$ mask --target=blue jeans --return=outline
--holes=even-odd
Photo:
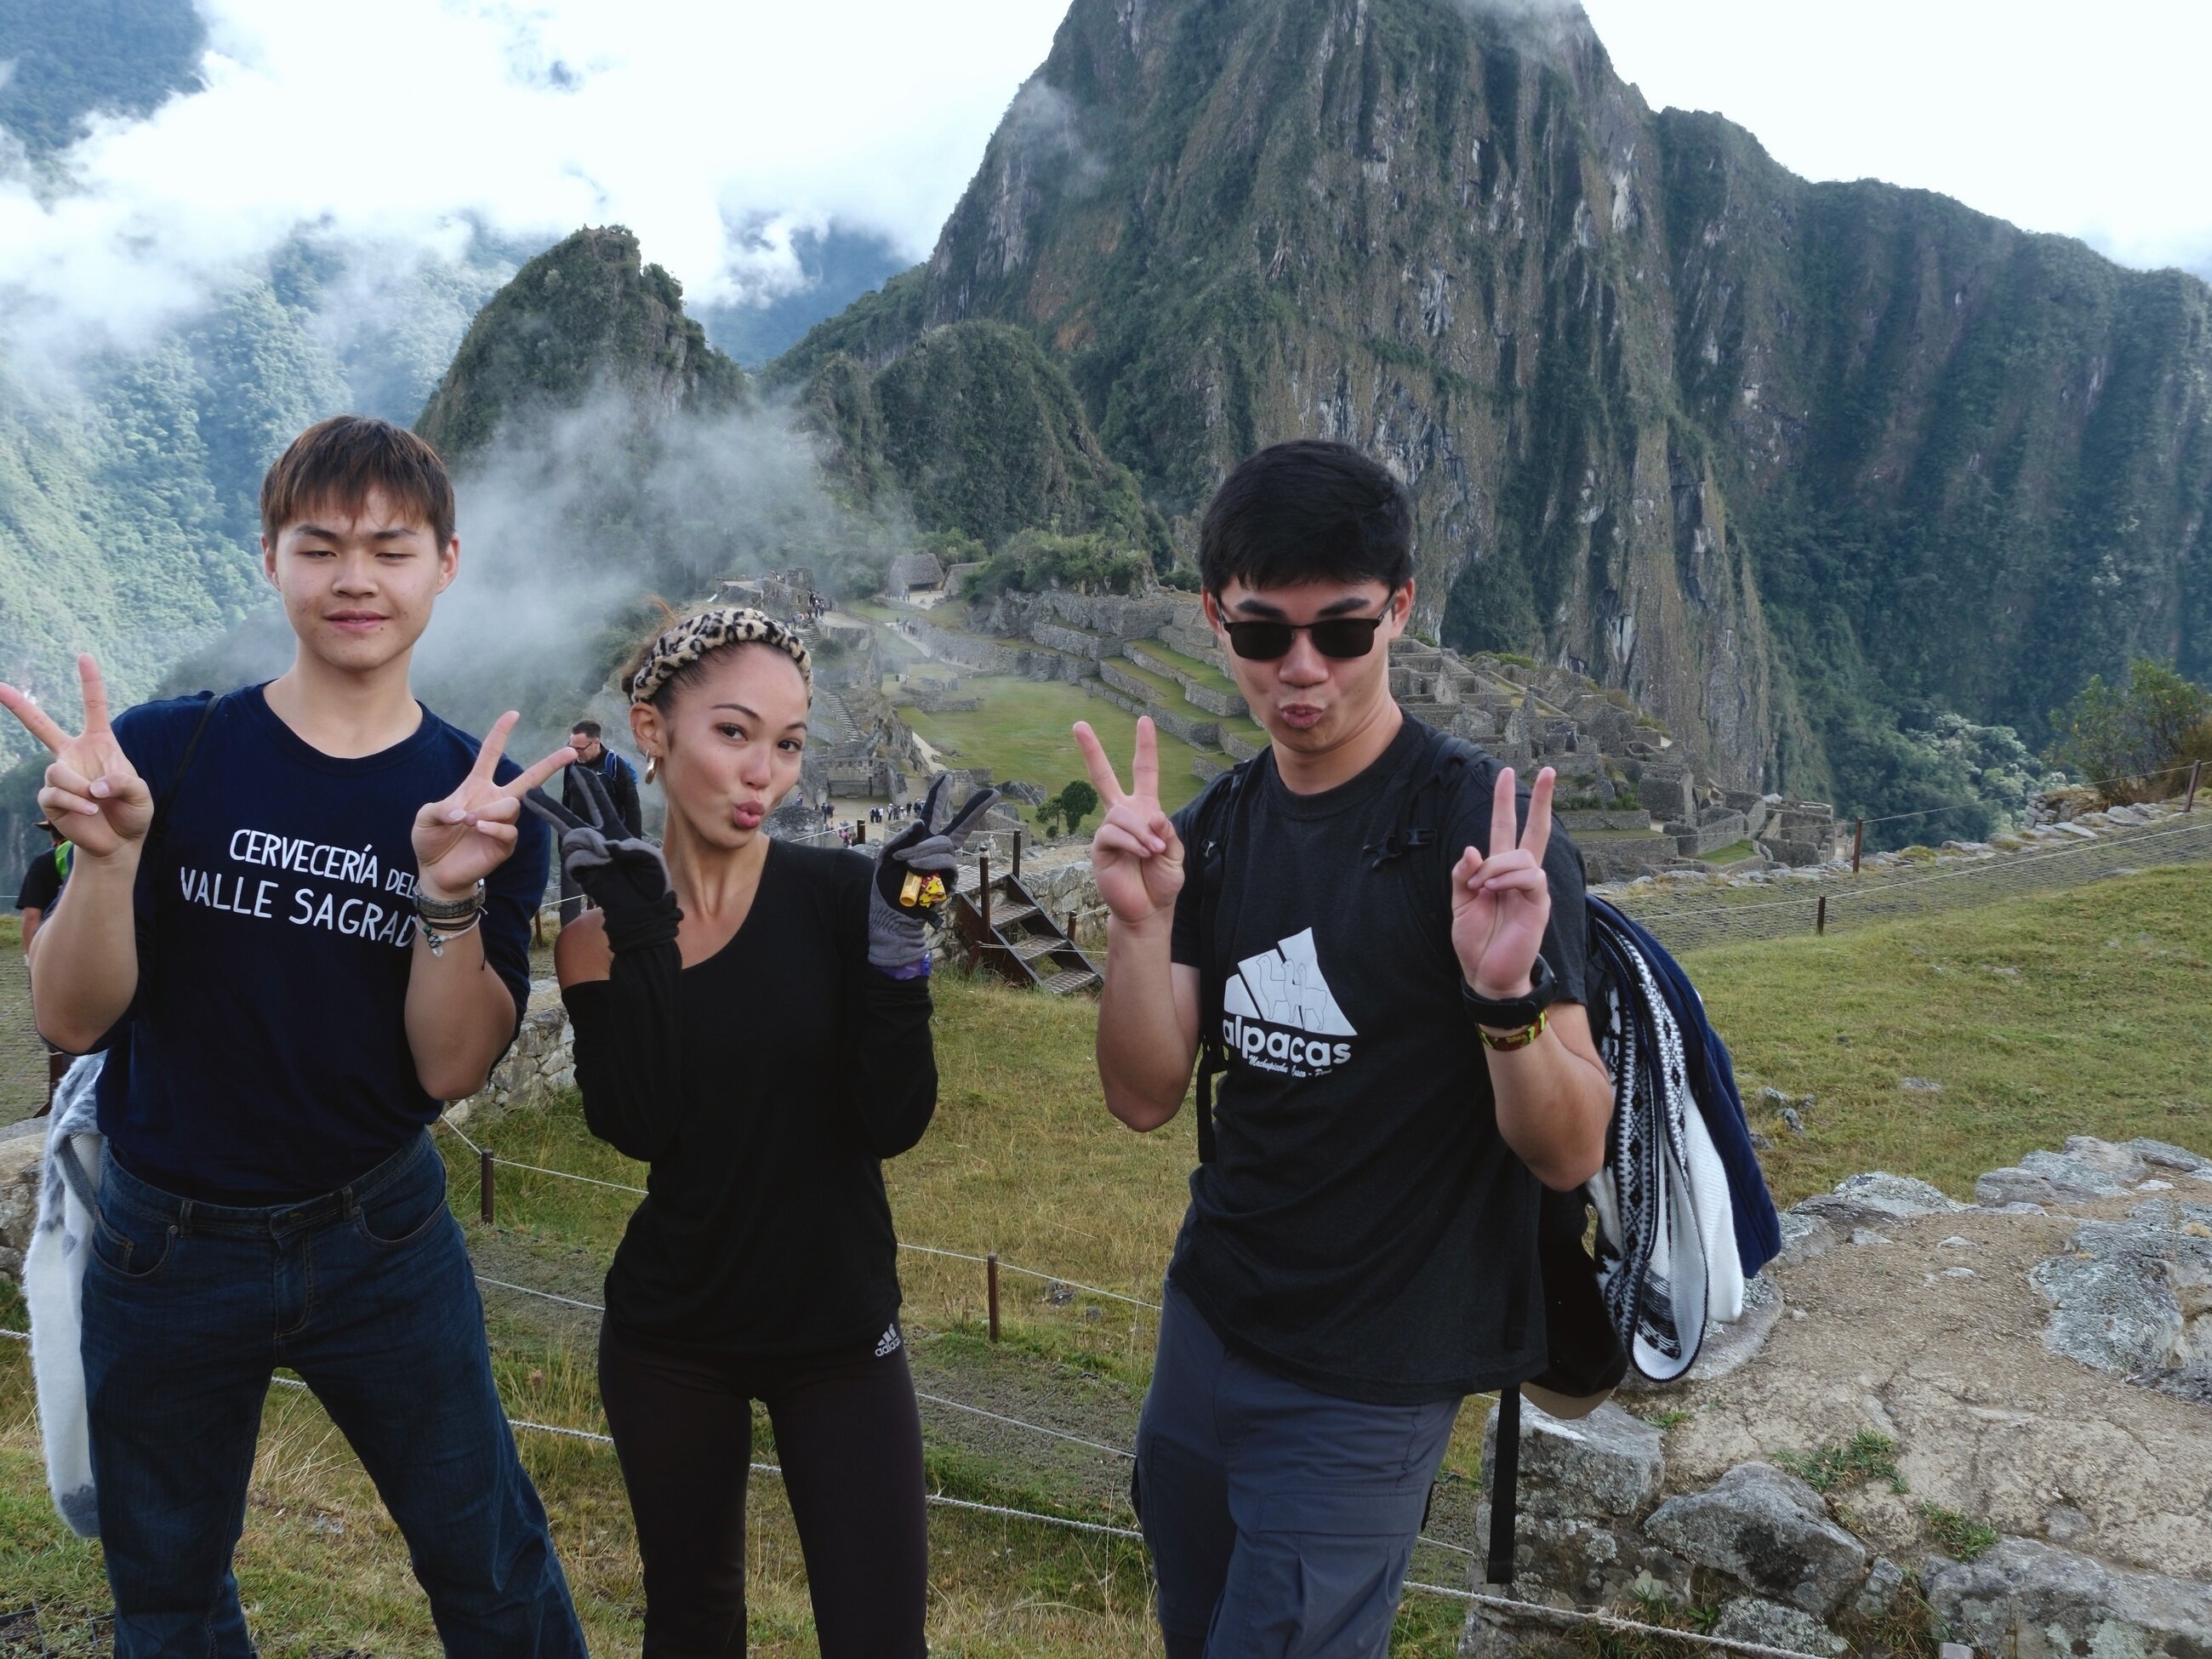
[[[250,1208],[198,1204],[150,1187],[108,1158],[85,1282],[82,1349],[88,1395],[90,1444],[119,1659],[244,1659],[253,1653],[232,1569],[271,1369],[284,1364],[298,1371],[357,1453],[404,1535],[448,1656],[581,1657],[586,1649],[540,1501],[520,1463],[492,1378],[479,1299],[460,1231],[446,1207],[444,1168],[426,1134],[338,1193],[292,1205]]]
[[[1193,1304],[1170,1284],[1165,1291],[1156,1361],[1137,1436],[1136,1504],[1158,1581],[1158,1608],[1169,1659],[1379,1659],[1385,1655],[1405,1577],[1461,1401],[1408,1406],[1369,1404],[1319,1394],[1228,1350]]]

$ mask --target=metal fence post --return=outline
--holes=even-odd
[[[495,1217],[495,1158],[491,1151],[485,1149],[479,1152],[480,1210],[482,1222],[489,1224],[494,1224]]]
[[[1865,821],[1863,817],[1856,821],[1855,826],[1851,864],[1854,875],[1859,873],[1862,856]]]
[[[1000,1322],[998,1254],[994,1251],[987,1254],[986,1262],[987,1276],[987,1298],[988,1340],[994,1344],[1000,1340]]]

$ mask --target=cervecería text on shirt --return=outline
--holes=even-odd
[[[374,848],[349,848],[242,827],[232,834],[227,848],[229,862],[252,870],[273,869],[371,890],[396,902],[389,903],[356,893],[288,884],[281,878],[179,865],[178,874],[184,902],[241,915],[320,928],[404,948],[410,944],[417,918],[413,905],[417,878],[411,870],[380,861]]]

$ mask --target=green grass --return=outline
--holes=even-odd
[[[1996,1529],[1957,1510],[1930,1503],[1921,1505],[1921,1516],[1931,1538],[1945,1554],[1961,1562],[1972,1562],[1998,1541]]]
[[[1755,1122],[1775,1143],[1761,1158],[1778,1201],[1791,1202],[1857,1172],[1878,1168],[1918,1176],[1967,1199],[1978,1176],[2074,1133],[2166,1139],[2212,1152],[2212,1065],[2202,1037],[2203,1011],[2212,1000],[2212,866],[2185,866],[2102,879],[2078,888],[1820,937],[1806,934],[1695,951],[1683,959],[1732,1055]],[[1757,1097],[1762,1085],[1815,1097],[1801,1140],[1766,1116]],[[1940,1094],[1903,1090],[1906,1076],[1939,1082]]]
[[[1212,720],[1218,718],[1191,703],[1182,684],[1165,673],[1146,666],[1127,657],[1112,659],[1116,670],[1131,677],[1161,694],[1158,706],[1196,719]]]
[[[1862,1480],[1878,1479],[1887,1481],[1893,1492],[1903,1493],[1908,1487],[1894,1461],[1897,1442],[1874,1431],[1857,1431],[1848,1443],[1828,1443],[1807,1452],[1780,1451],[1772,1455],[1776,1465],[1802,1478],[1816,1491],[1825,1494],[1839,1486]]]
[[[955,764],[989,766],[995,779],[1033,781],[1051,795],[1085,773],[1071,733],[1075,720],[1088,720],[1098,733],[1127,787],[1137,718],[1070,684],[999,678],[963,678],[961,695],[979,696],[981,705],[975,713],[934,714],[914,709],[901,711],[916,732],[938,749],[952,751]],[[1189,769],[1195,750],[1164,732],[1159,738],[1162,803],[1170,812],[1188,802],[1201,787]],[[1095,815],[1085,826],[1096,828]]]

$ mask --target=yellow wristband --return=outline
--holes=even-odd
[[[1529,1046],[1543,1035],[1547,1028],[1547,1011],[1540,1011],[1534,1022],[1522,1030],[1504,1035],[1495,1035],[1487,1029],[1478,1028],[1481,1041],[1490,1049],[1496,1052],[1513,1052]]]

